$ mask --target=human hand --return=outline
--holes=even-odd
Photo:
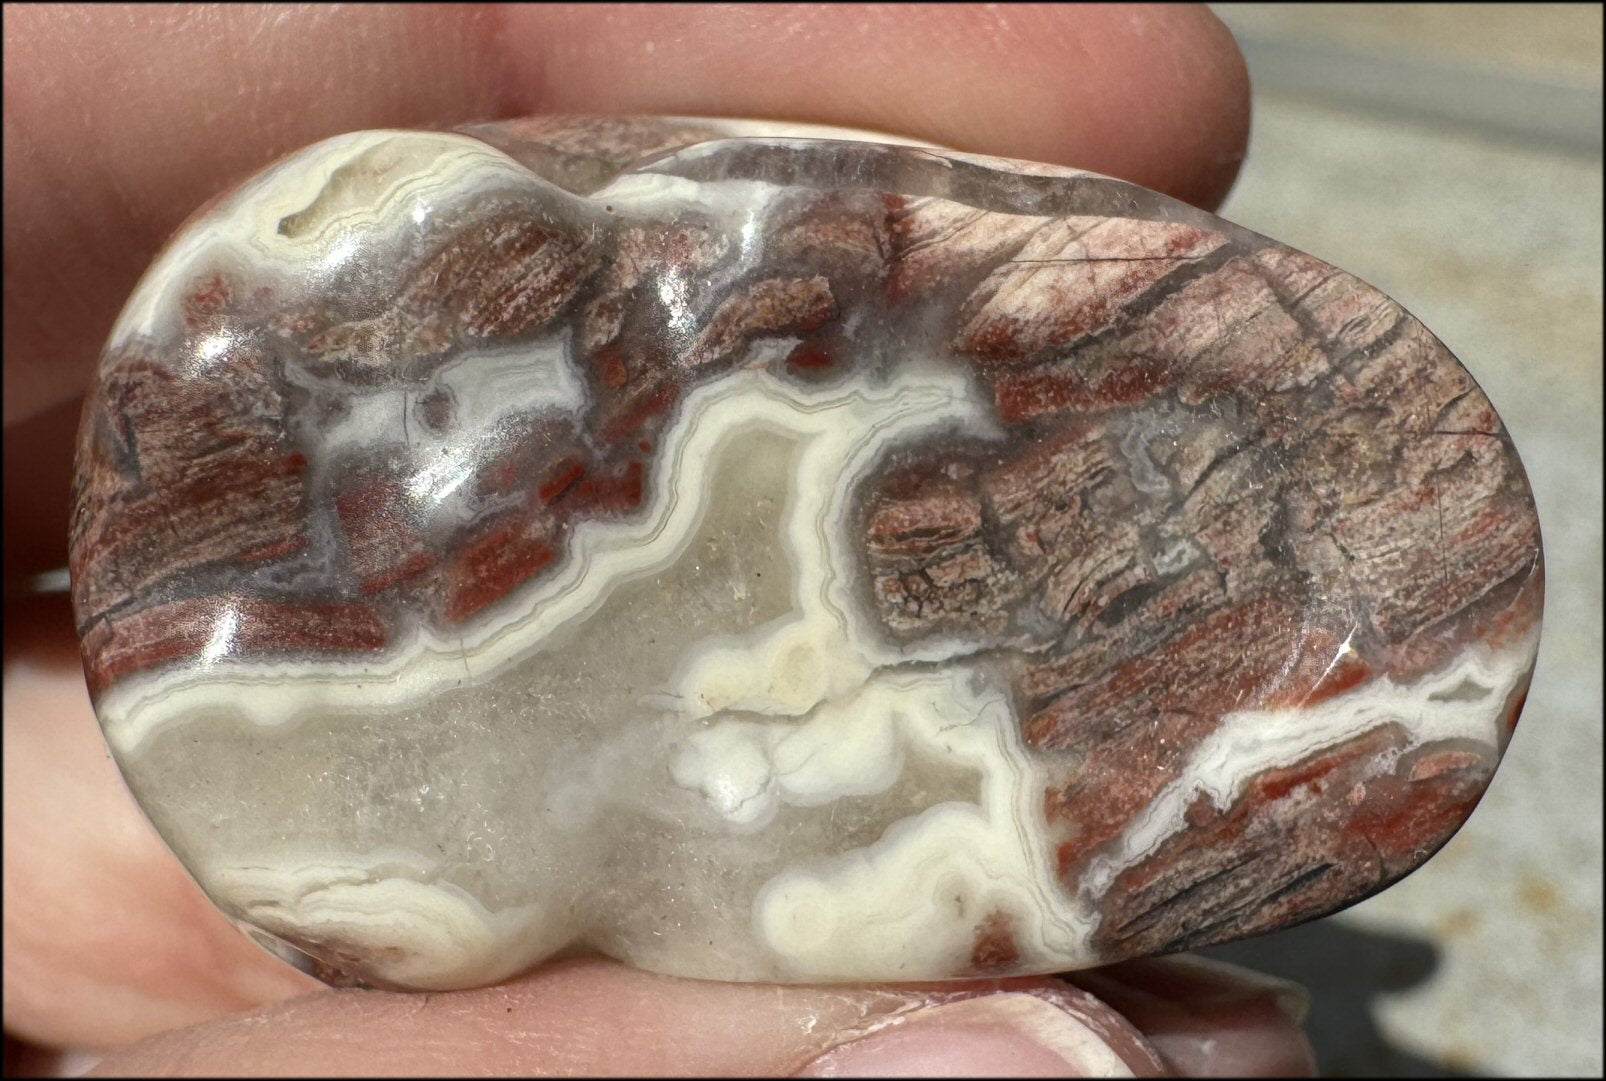
[[[7,572],[5,710],[5,1030],[36,1045],[103,1051],[99,1072],[783,1074],[796,1072],[956,1074],[1283,1073],[1310,1069],[1309,1051],[1288,1011],[1301,1009],[1297,989],[1185,960],[1141,961],[1072,977],[873,987],[787,987],[711,984],[655,976],[603,961],[565,962],[501,987],[433,996],[329,991],[256,949],[208,903],[135,808],[93,724],[63,596],[13,597],[13,585],[65,562],[66,498],[78,399],[116,312],[164,238],[204,199],[283,153],[327,135],[370,126],[437,126],[541,112],[635,112],[795,119],[897,132],[976,152],[1077,164],[1213,207],[1235,176],[1247,129],[1247,84],[1231,37],[1205,10],[1190,8],[574,7],[518,8],[13,8],[6,19],[5,433]]]

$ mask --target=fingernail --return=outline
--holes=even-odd
[[[1244,1001],[1260,996],[1268,997],[1279,1011],[1296,1026],[1301,1026],[1309,1015],[1311,1000],[1309,991],[1299,983],[1250,969],[1204,957],[1184,956],[1175,959],[1198,970],[1201,984],[1210,984],[1217,988],[1217,1002]]]
[[[1175,955],[1170,957],[1128,962],[1106,969],[1072,975],[1074,981],[1107,998],[1108,981],[1169,1002],[1184,1004],[1195,1010],[1202,1008],[1220,1011],[1256,1001],[1268,1001],[1295,1026],[1303,1025],[1310,1011],[1310,993],[1299,983],[1240,966],[1194,955]]]
[[[1194,955],[1122,963],[1106,969],[1073,974],[1070,978],[1136,1024],[1172,1071],[1181,1076],[1314,1076],[1314,1055],[1300,1028],[1309,1012],[1310,994],[1298,983]]]
[[[1311,1000],[1308,990],[1301,985],[1286,981],[1284,986],[1272,989],[1271,993],[1278,1008],[1296,1027],[1302,1026],[1309,1016]]]
[[[1089,1025],[1048,1001],[1026,993],[998,993],[921,1009],[898,1018],[874,1032],[831,1049],[798,1072],[803,1077],[1134,1077],[1127,1063]]]
[[[54,1074],[63,1078],[78,1078],[85,1075],[102,1061],[102,1056],[82,1051],[70,1050],[62,1053],[56,1064]]]

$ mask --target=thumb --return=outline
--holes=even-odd
[[[739,985],[687,980],[649,974],[596,958],[558,963],[514,983],[479,990],[423,995],[368,991],[325,991],[151,1038],[112,1053],[96,1065],[90,1076],[263,1074],[382,1075],[456,1074],[698,1076],[1161,1076],[1166,1070],[1146,1039],[1120,1015],[1086,991],[1052,978],[878,987]]]

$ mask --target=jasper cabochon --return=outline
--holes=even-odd
[[[901,980],[1048,972],[1200,946],[1320,916],[1386,886],[1432,854],[1473,810],[1516,723],[1537,648],[1542,582],[1538,521],[1519,459],[1488,400],[1442,344],[1390,299],[1331,266],[1138,186],[1073,170],[736,121],[539,118],[441,133],[386,131],[339,136],[290,156],[197,214],[153,265],[115,327],[84,413],[71,529],[73,597],[89,682],[107,739],[140,804],[213,901],[260,940],[330,979],[427,990],[488,984],[565,953],[598,951],[659,972],[731,980]]]

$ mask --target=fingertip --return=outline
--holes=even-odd
[[[318,985],[251,943],[205,897],[139,810],[113,764],[90,707],[65,594],[51,594],[8,599],[5,616],[4,895],[4,993],[6,1029],[15,1037],[50,1047],[108,1047],[303,993]]]
[[[1206,958],[1182,955],[1134,961],[1074,974],[1069,978],[1129,1018],[1172,1071],[1180,1076],[1215,1077],[1303,1077],[1316,1075],[1315,1053],[1301,1026],[1309,1010],[1309,993],[1298,984]]]
[[[1250,87],[1247,67],[1232,33],[1206,6],[1188,5],[1114,5],[1083,13],[1070,29],[1093,43],[1089,62],[1095,66],[1088,79],[1065,87],[1063,149],[1046,158],[1127,179],[1207,209],[1219,207],[1235,180],[1246,153],[1250,128]]]
[[[805,1077],[1120,1077],[1151,1076],[1159,1073],[1160,1063],[1131,1028],[1093,997],[1068,989],[1060,995],[1003,992],[931,1006],[900,1017],[866,1035],[835,1046],[793,1075]]]
[[[354,128],[453,124],[533,112],[662,113],[803,121],[894,132],[978,153],[1066,164],[1127,179],[1208,208],[1219,204],[1237,175],[1249,129],[1248,82],[1242,58],[1227,29],[1203,5],[585,5],[185,7],[19,5],[9,10],[5,40],[6,138],[7,261],[30,271],[7,282],[5,417],[9,425],[70,398],[88,380],[101,339],[158,243],[199,201],[275,157],[311,140]]]
[[[1251,84],[1247,64],[1238,43],[1226,25],[1204,5],[1185,7],[1182,17],[1189,19],[1190,50],[1195,69],[1190,90],[1198,96],[1198,116],[1202,119],[1193,147],[1195,165],[1190,178],[1180,178],[1176,194],[1185,201],[1213,210],[1221,205],[1232,188],[1247,154],[1252,118]],[[1187,93],[1190,87],[1184,84],[1180,92]]]
[[[499,987],[433,994],[332,990],[162,1035],[108,1054],[91,1075],[211,1074],[427,1075],[465,1072],[551,1076],[1159,1076],[1165,1069],[1136,1029],[1089,993],[1050,978],[935,985],[799,986],[718,983],[659,976],[596,958],[578,958],[548,966]]]
[[[766,5],[653,5],[621,11],[607,4],[511,11],[507,47],[544,72],[543,107],[558,112],[629,111],[809,122],[893,132],[976,153],[1070,165],[1127,179],[1206,207],[1218,204],[1234,180],[1248,138],[1249,85],[1242,57],[1228,29],[1204,5]]]

